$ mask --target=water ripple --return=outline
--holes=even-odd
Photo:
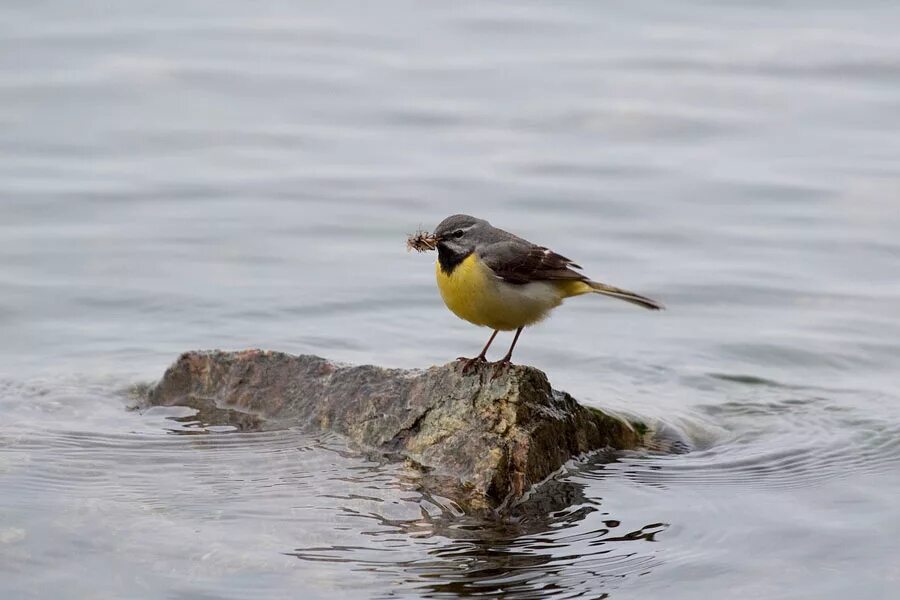
[[[601,478],[622,475],[643,484],[661,487],[684,486],[696,489],[712,486],[723,486],[746,490],[761,489],[791,489],[821,486],[830,481],[867,474],[877,475],[894,471],[900,463],[900,426],[895,422],[869,415],[844,403],[822,395],[823,389],[786,385],[760,377],[719,374],[716,379],[745,386],[747,398],[699,407],[728,433],[711,448],[681,456],[652,455],[627,458],[596,473]],[[756,397],[761,386],[769,389],[762,400]],[[831,395],[842,395],[848,392],[832,390]]]

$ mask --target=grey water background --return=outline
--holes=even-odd
[[[492,596],[566,598],[894,598],[900,579],[900,88],[900,5],[893,2],[350,3],[346,2],[10,2],[0,5],[0,592],[3,598],[347,598]],[[457,320],[443,308],[433,284],[433,257],[404,252],[404,235],[458,211],[475,214],[578,260],[593,277],[661,299],[670,309],[659,315],[601,298],[575,298],[520,340],[516,359],[545,369],[553,383],[588,404],[660,418],[688,433],[698,449],[686,455],[632,454],[609,464],[594,458],[572,462],[545,493],[566,501],[511,522],[480,521],[460,514],[449,500],[421,494],[398,466],[355,457],[336,439],[304,436],[295,431],[235,432],[180,409],[128,411],[130,386],[154,381],[183,349],[260,347],[398,367],[421,367],[477,352],[489,333]]]

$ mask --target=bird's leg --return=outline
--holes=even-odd
[[[477,364],[486,362],[486,353],[497,334],[498,334],[499,330],[495,330],[479,355],[473,358],[460,357],[456,360],[463,362],[463,373],[465,373]]]
[[[525,327],[521,327],[516,330],[514,338],[510,347],[506,355],[494,364],[496,368],[500,370],[504,370],[511,364],[511,360],[512,354],[518,339],[524,328]]]

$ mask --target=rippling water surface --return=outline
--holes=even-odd
[[[893,2],[566,3],[89,2],[5,2],[0,11],[0,593],[3,598],[350,598],[492,596],[519,598],[894,598],[900,581],[900,40],[900,8]],[[516,356],[586,403],[658,417],[687,433],[697,449],[682,455],[643,453],[575,461],[514,519],[492,522],[462,514],[448,499],[423,495],[400,466],[350,455],[339,439],[207,423],[187,408],[133,410],[129,388],[153,380],[184,349],[263,347],[348,361],[416,368],[477,351],[487,335],[447,313],[435,293],[430,257],[403,252],[404,235],[454,212],[471,212],[575,258],[595,277],[662,299],[670,310],[656,315],[598,298],[578,298],[522,338]]]

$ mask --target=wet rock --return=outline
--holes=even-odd
[[[494,376],[490,366],[465,375],[457,363],[413,371],[366,366],[340,366],[316,356],[295,356],[272,351],[250,350],[238,352],[189,352],[182,355],[147,396],[149,405],[189,405],[208,415],[227,414],[233,423],[236,415],[246,415],[245,423],[265,423],[267,427],[297,426],[312,432],[337,432],[361,449],[411,461],[421,473],[423,485],[453,499],[465,508],[496,508],[510,505],[576,455],[600,449],[629,449],[641,446],[644,428],[596,409],[581,406],[568,394],[552,389],[544,373],[534,368],[516,365]]]

